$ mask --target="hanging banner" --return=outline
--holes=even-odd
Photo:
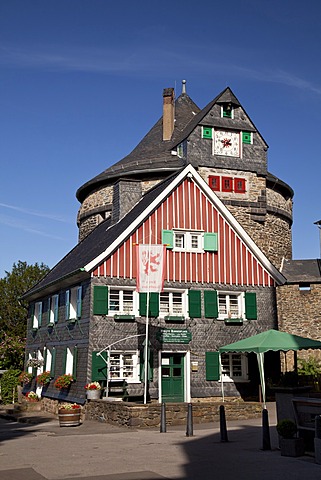
[[[166,246],[162,245],[137,245],[137,292],[162,292],[164,282],[165,268]]]

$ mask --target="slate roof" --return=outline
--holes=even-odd
[[[185,160],[176,156],[171,155],[171,151],[191,134],[198,124],[202,124],[203,119],[216,103],[230,103],[237,106],[242,106],[229,87],[227,87],[201,110],[191,99],[186,93],[182,93],[175,102],[175,125],[173,134],[170,141],[163,141],[163,119],[161,117],[131,153],[80,187],[75,195],[81,203],[91,191],[106,184],[115,182],[118,178],[126,176],[137,177],[142,178],[142,172],[145,176],[156,172],[159,178],[160,173],[168,173],[176,171],[185,165]],[[213,118],[210,125],[222,128],[231,128],[231,121],[227,118]],[[252,128],[247,123],[240,120],[233,120],[233,129],[258,131],[252,122]],[[206,119],[206,125],[210,124]]]
[[[170,176],[147,192],[141,199],[125,217],[115,224],[111,225],[110,218],[99,225],[86,237],[79,243],[37,284],[22,297],[32,301],[40,290],[44,295],[44,289],[49,294],[55,290],[57,282],[63,287],[90,277],[89,272],[85,272],[84,267],[108,248],[123,232],[161,193],[181,171],[181,169],[174,174]]]
[[[321,263],[320,259],[308,259],[306,260],[284,260],[283,265],[281,270],[282,274],[286,277],[288,284],[299,283],[321,283]]]

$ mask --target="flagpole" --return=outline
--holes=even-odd
[[[144,372],[144,404],[148,403],[147,402],[147,398],[148,376],[148,348],[149,326],[149,306],[150,275],[148,271],[147,295],[146,310],[146,318],[145,335],[145,339]],[[151,230],[150,233],[150,238],[148,252],[148,266],[150,266],[151,241]]]

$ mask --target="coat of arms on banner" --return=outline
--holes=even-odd
[[[137,245],[137,291],[142,292],[161,292],[163,288],[164,278],[164,271],[166,251],[166,247],[163,245]]]

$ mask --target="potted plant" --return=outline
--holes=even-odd
[[[20,382],[24,385],[30,384],[33,377],[33,375],[32,374],[26,371],[24,371],[20,373],[19,377],[18,377]]]
[[[304,442],[303,438],[297,437],[297,428],[296,423],[289,419],[283,419],[277,423],[276,429],[281,438],[280,439],[280,445],[281,455],[284,456],[296,457],[304,455]]]
[[[60,404],[58,408],[58,414],[59,424],[61,427],[66,426],[78,426],[80,423],[81,412],[81,408],[80,405],[76,404],[64,403],[65,404]]]
[[[38,375],[36,379],[38,385],[45,386],[49,384],[51,379],[51,376],[50,371],[45,371]]]
[[[34,391],[29,391],[31,392],[27,392],[25,396],[27,401],[30,402],[37,402],[39,401],[39,397],[38,396]]]
[[[101,385],[98,383],[100,382],[94,381],[96,382],[91,382],[85,385],[86,392],[87,396],[87,399],[94,400],[100,399],[101,391]]]
[[[60,389],[68,388],[74,380],[74,377],[70,374],[63,374],[56,379],[54,384],[55,388]]]

